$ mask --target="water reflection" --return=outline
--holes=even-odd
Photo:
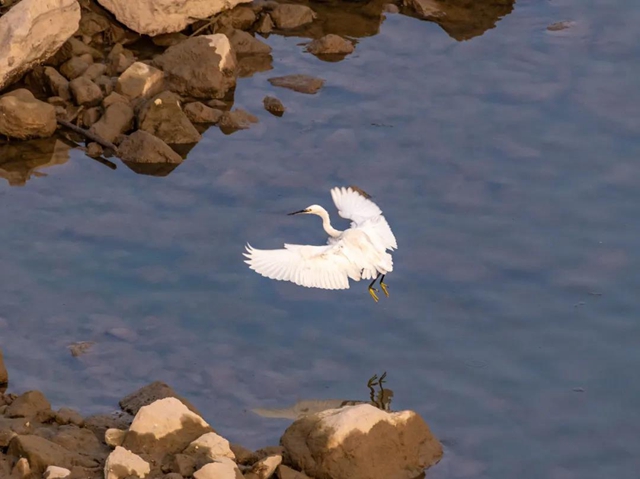
[[[71,147],[57,138],[52,138],[33,140],[21,142],[0,143],[0,177],[4,178],[12,186],[24,186],[33,177],[41,177],[47,175],[38,169],[65,164],[69,159],[69,152]]]

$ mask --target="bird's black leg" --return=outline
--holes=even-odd
[[[382,275],[381,279],[380,280],[380,285],[384,293],[387,297],[389,297],[389,293],[387,287],[387,286],[384,282],[385,275]]]
[[[378,274],[378,276],[369,284],[368,289],[370,295],[371,295],[375,302],[378,302],[379,299],[376,293],[377,291],[373,286],[380,276],[380,274]]]

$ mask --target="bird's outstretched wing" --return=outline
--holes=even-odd
[[[304,287],[327,289],[349,289],[349,276],[353,279],[359,278],[360,271],[341,252],[343,245],[337,244],[318,246],[285,244],[285,249],[262,250],[253,248],[249,245],[246,246],[247,253],[243,253],[250,268],[265,277],[276,280],[289,281]]]
[[[331,195],[341,217],[352,221],[352,227],[364,227],[365,230],[373,231],[380,240],[385,249],[397,249],[397,241],[382,213],[381,209],[370,199],[366,197],[349,187],[336,187],[331,190]]]

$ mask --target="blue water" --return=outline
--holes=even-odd
[[[41,388],[56,406],[74,406],[86,414],[113,410],[121,397],[149,381],[164,380],[193,401],[218,432],[251,448],[276,443],[289,421],[257,417],[251,407],[285,407],[301,399],[367,399],[366,379],[387,370],[394,408],[418,410],[445,445],[445,457],[428,478],[632,479],[640,468],[640,301],[639,202],[640,198],[640,3],[624,0],[521,1],[495,27],[467,41],[454,40],[436,24],[389,13],[376,35],[360,38],[355,53],[338,63],[325,63],[304,52],[300,38],[270,36],[274,69],[239,81],[235,105],[259,116],[259,124],[227,136],[212,127],[180,166],[166,177],[140,176],[119,163],[115,172],[73,150],[65,163],[42,169],[21,188],[0,182],[0,342],[10,374],[12,392]],[[326,239],[318,218],[285,216],[314,202],[327,207],[340,227],[348,224],[335,215],[328,189],[354,183],[367,191],[382,208],[398,239],[394,271],[387,278],[391,296],[374,304],[362,282],[343,292],[311,290],[262,278],[247,268],[240,255],[246,241],[259,248],[278,248],[285,242],[322,244]],[[300,72],[325,78],[327,86],[314,96],[271,87],[267,77]],[[279,97],[289,110],[280,119],[261,108],[266,93]],[[73,359],[66,346],[73,341],[96,341],[89,353]],[[575,22],[566,30],[550,33],[545,27],[557,21]]]

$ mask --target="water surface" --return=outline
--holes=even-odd
[[[366,379],[386,369],[396,408],[418,410],[445,445],[444,461],[428,472],[432,478],[632,479],[640,469],[639,290],[640,118],[640,4],[627,0],[518,1],[512,11],[468,35],[403,15],[387,14],[383,23],[354,22],[357,51],[341,62],[324,62],[304,52],[298,37],[269,36],[274,68],[240,80],[234,104],[259,116],[260,124],[227,136],[212,127],[183,163],[165,177],[140,175],[118,162],[115,171],[60,143],[40,144],[44,160],[1,162],[0,197],[0,282],[0,341],[11,376],[11,391],[41,388],[56,406],[74,406],[86,414],[112,410],[122,396],[153,380],[164,380],[191,399],[220,434],[253,448],[276,443],[288,421],[263,418],[249,411],[255,407],[284,407],[301,399],[367,399]],[[284,214],[318,202],[332,210],[329,188],[354,183],[369,192],[384,211],[399,241],[394,272],[387,277],[391,297],[374,304],[362,283],[342,292],[314,291],[264,279],[248,269],[240,256],[246,241],[259,248],[277,248],[285,242],[322,244],[326,238],[317,217],[289,217]],[[325,78],[327,86],[315,96],[271,87],[267,77],[301,72]],[[261,108],[265,94],[277,95],[289,109],[280,119]],[[74,359],[66,347],[73,341],[96,341],[91,352]],[[572,22],[567,30],[547,31],[547,26],[560,21]],[[335,217],[336,227],[349,224]]]

